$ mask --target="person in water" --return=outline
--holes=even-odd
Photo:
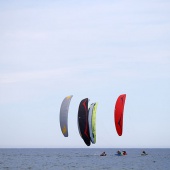
[[[106,153],[104,152],[99,156],[106,156]]]

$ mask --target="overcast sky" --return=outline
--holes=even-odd
[[[123,0],[111,0],[99,1],[101,0],[85,1],[72,0],[58,1],[50,0],[46,1],[40,0],[35,1],[11,0],[4,1],[0,0],[0,147],[61,147],[65,148],[70,147],[87,147],[79,134],[77,124],[77,114],[80,101],[86,97],[90,99],[89,105],[94,102],[98,102],[97,116],[96,120],[97,130],[97,142],[89,147],[170,147],[170,98],[170,0],[147,0],[139,1],[131,0],[127,1]],[[113,116],[115,104],[117,97],[121,94],[127,94],[124,112],[124,123],[123,134],[120,138],[116,133]],[[64,98],[69,95],[74,95],[70,104],[68,122],[69,137],[65,138],[61,133],[59,121],[59,113],[61,104]]]

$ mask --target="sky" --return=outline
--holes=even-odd
[[[103,147],[110,148],[170,148],[170,102],[169,98],[170,94],[170,1],[166,0],[145,0],[141,1],[129,0],[107,0],[103,1],[99,0],[86,1],[70,0],[61,1],[47,0],[28,1],[24,0],[0,0],[0,148],[97,148]],[[98,106],[96,116],[96,144],[87,147],[84,142],[80,137],[77,125],[77,118],[79,103],[83,98],[90,98],[89,105],[94,102],[98,102]],[[114,109],[117,98],[122,94],[127,94],[124,111],[124,119],[123,132],[122,136],[118,136],[114,124]],[[67,95],[73,95],[69,108],[68,119],[68,129],[69,137],[65,138],[62,134],[60,128],[59,117],[60,107],[63,100]]]

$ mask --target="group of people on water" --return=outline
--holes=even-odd
[[[127,153],[126,151],[122,151],[118,150],[116,155],[120,156],[124,156],[128,154]],[[101,156],[106,156],[106,152],[104,152],[99,155]],[[143,155],[149,155],[144,151],[140,154]]]
[[[119,149],[117,152],[118,155],[127,155],[127,152],[126,151],[122,151],[122,153]]]

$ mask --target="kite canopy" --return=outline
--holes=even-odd
[[[89,126],[88,121],[88,98],[86,98],[82,100],[79,105],[78,116],[78,127],[80,135],[84,141],[87,146],[90,146],[91,142],[90,141]]]
[[[92,143],[95,144],[96,142],[96,115],[97,105],[99,104],[95,103],[92,103],[89,109],[89,116],[88,114],[89,118],[88,116],[89,128],[90,138]]]
[[[68,137],[68,112],[71,99],[73,96],[74,95],[69,95],[71,96],[67,96],[63,101],[61,105],[60,112],[60,124],[61,130],[64,136],[67,137]]]
[[[123,135],[122,134],[123,128],[123,115],[125,102],[126,96],[126,94],[123,94],[119,96],[116,102],[115,107],[114,116],[115,120],[115,124],[116,130],[119,136]]]

